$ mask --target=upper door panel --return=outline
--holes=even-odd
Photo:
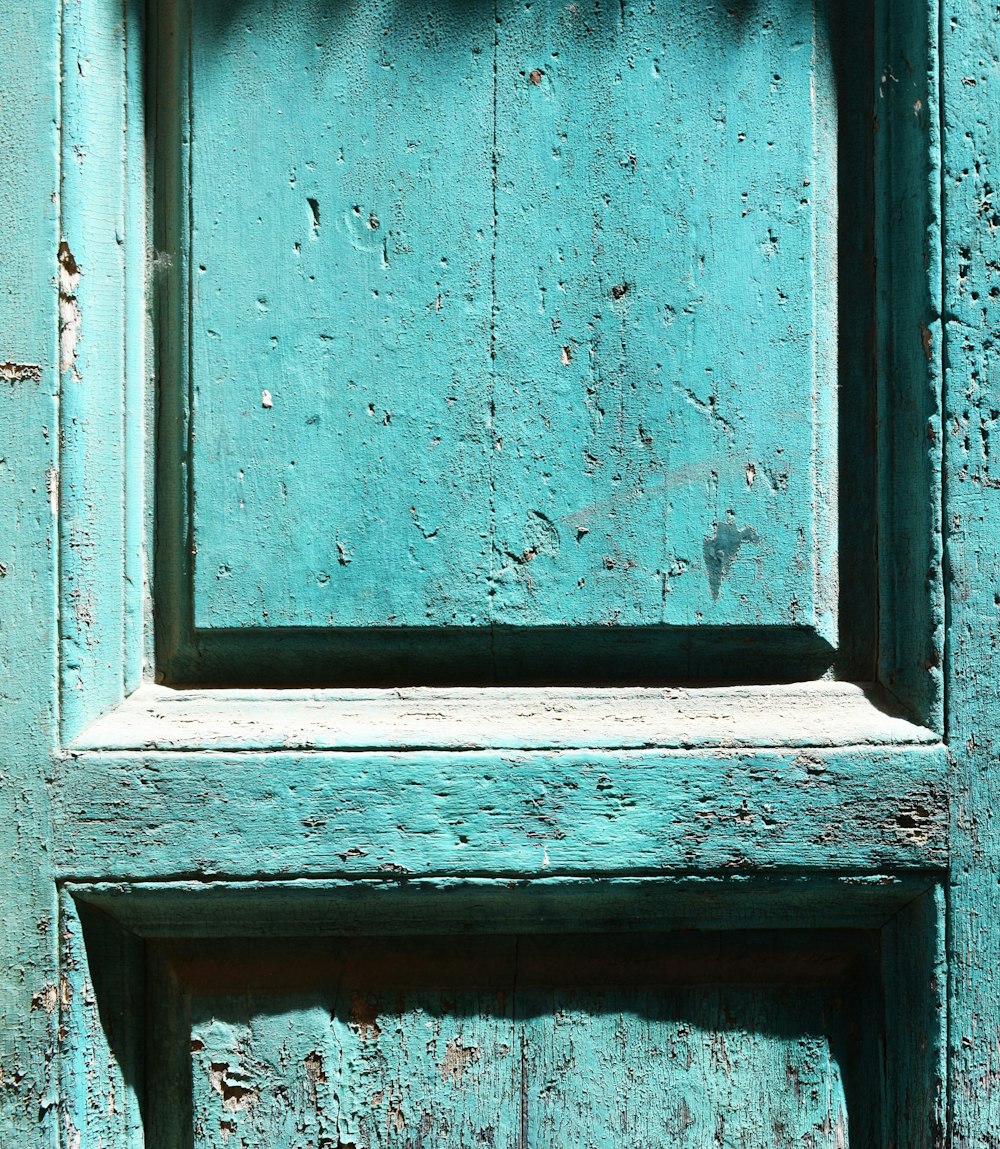
[[[847,7],[782,0],[709,9],[693,0],[663,5],[502,1],[441,9],[377,0],[354,3],[222,0],[160,15],[159,221],[164,248],[179,255],[161,334],[161,586],[171,586],[183,641],[264,651],[282,636],[334,655],[334,680],[574,680],[583,650],[608,651],[595,679],[760,676],[808,677],[836,664],[844,628],[839,587],[847,561],[857,603],[873,601],[871,307],[870,35],[863,0]],[[845,437],[861,465],[844,486]]]

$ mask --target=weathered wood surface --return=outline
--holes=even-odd
[[[627,939],[504,937],[480,941],[370,942],[350,946],[262,948],[240,955],[186,949],[174,963],[183,993],[190,996],[191,1129],[194,1146],[224,1146],[230,1139],[287,1148],[303,1143],[372,1147],[419,1145],[553,1146],[644,1145],[778,1147],[866,1144],[877,1121],[880,1099],[872,1058],[878,1035],[877,1013],[862,1015],[863,996],[849,978],[851,956],[803,942],[801,955],[771,954],[748,940],[740,957],[727,954],[725,935],[701,948],[671,936],[635,935]],[[183,1115],[183,1100],[162,1099]],[[853,1042],[846,1039],[851,1024],[861,1029]]]
[[[881,495],[882,675],[931,727],[938,726],[940,663],[947,673],[949,770],[939,746],[678,754],[473,755],[199,754],[57,752],[58,618],[63,639],[64,730],[71,736],[118,698],[138,666],[135,545],[141,528],[135,457],[127,483],[106,453],[121,443],[108,398],[122,358],[109,332],[120,330],[120,237],[140,279],[138,232],[112,235],[122,215],[106,180],[115,160],[100,140],[66,135],[63,218],[73,237],[58,228],[59,28],[65,28],[62,110],[98,118],[137,145],[143,135],[100,85],[126,82],[110,28],[122,11],[113,3],[55,4],[0,0],[5,30],[0,139],[14,161],[0,169],[0,204],[15,227],[0,235],[0,488],[0,695],[0,849],[7,860],[0,952],[0,1131],[5,1146],[123,1146],[143,1119],[125,1080],[123,1046],[109,1047],[109,1017],[129,1026],[143,997],[109,989],[108,972],[124,965],[135,989],[145,974],[123,932],[109,947],[84,948],[64,910],[65,981],[57,965],[54,865],[62,875],[135,883],[182,874],[186,884],[147,886],[163,933],[205,893],[230,895],[217,928],[244,929],[261,891],[210,879],[258,874],[275,898],[275,877],[308,874],[381,882],[379,897],[404,889],[408,871],[448,875],[505,873],[511,882],[568,869],[584,889],[618,863],[636,880],[705,866],[706,889],[726,871],[743,877],[771,867],[824,893],[831,874],[846,872],[857,882],[854,923],[880,924],[876,891],[912,873],[914,898],[948,866],[948,969],[940,961],[942,903],[920,899],[886,931],[883,977],[888,1105],[883,1131],[864,1143],[991,1148],[1000,1127],[996,966],[1000,962],[995,729],[1000,698],[993,661],[1000,587],[992,448],[996,411],[997,221],[993,210],[1000,30],[996,11],[968,0],[946,0],[941,15],[945,144],[943,304],[921,294],[935,278],[937,184],[929,167],[898,165],[886,230],[896,238],[880,260],[894,350],[881,436],[885,467],[917,502]],[[927,26],[936,34],[937,10],[886,4],[877,13],[906,32],[877,68],[879,122],[934,153],[936,73],[921,62]],[[902,1067],[928,1055],[948,1088],[948,1113],[937,1095],[909,1093]],[[934,478],[944,444],[947,566],[936,565]],[[524,107],[552,107],[559,66],[538,66],[545,74],[515,90]],[[609,346],[607,316],[631,315],[639,294],[628,291],[601,316],[601,348]],[[947,364],[943,437],[933,403],[938,359]],[[851,924],[851,900],[842,889],[828,911],[842,926]],[[948,1055],[924,1039],[945,1017],[947,987]],[[942,643],[941,577],[950,587],[948,644]],[[131,338],[132,387],[141,382],[140,345]],[[754,887],[745,914],[767,906],[766,895]],[[778,925],[794,925],[795,901],[784,904]],[[68,532],[60,539],[54,512],[63,501]],[[742,577],[746,540],[727,578]],[[739,18],[773,6],[733,4]],[[59,602],[55,566],[62,561],[67,584]],[[61,370],[64,420],[61,429],[56,392]],[[894,413],[890,397],[912,397]],[[75,1115],[100,1111],[91,1126]],[[689,891],[687,926],[698,899]],[[106,977],[91,981],[87,960]],[[582,369],[576,354],[560,369]]]
[[[0,152],[0,331],[0,857],[4,858],[0,905],[0,1141],[14,1149],[51,1149],[55,1139],[59,1097],[54,1083],[58,971],[56,953],[57,914],[50,857],[46,775],[56,741],[57,624],[55,619],[58,497],[58,318],[56,289],[58,233],[58,45],[52,32],[59,24],[59,5],[53,0],[0,4]]]
[[[643,625],[805,625],[836,642],[837,48],[846,92],[866,82],[837,38],[842,6],[767,0],[751,9],[682,2],[663,12],[640,4],[514,4],[435,11],[373,1],[354,7],[240,1],[193,6],[190,111],[173,164],[189,174],[190,222],[175,221],[190,279],[191,436],[173,449],[191,453],[194,626],[202,628]]]
[[[145,165],[137,145],[143,134],[140,76],[127,74],[125,44],[131,39],[133,51],[143,35],[138,3],[119,0],[94,0],[87,4],[66,4],[62,22],[60,239],[57,266],[60,325],[60,619],[61,727],[70,739],[102,708],[138,687],[143,665],[142,620],[144,522],[143,457],[145,294],[145,251]]]
[[[948,732],[953,765],[953,865],[950,897],[951,1009],[952,1139],[958,1149],[993,1149],[1000,1141],[1000,984],[1000,843],[995,814],[1000,805],[997,737],[1000,696],[995,654],[1000,637],[1000,476],[995,455],[1000,414],[1000,362],[997,337],[1000,321],[1000,221],[996,196],[1000,180],[1000,11],[993,5],[947,0],[942,5],[944,92],[945,361],[947,366],[944,415],[947,497],[945,526],[951,583],[948,659]]]
[[[467,936],[528,931],[606,933],[665,930],[690,932],[805,929],[880,930],[900,918],[894,976],[897,986],[905,987],[907,929],[912,943],[929,931],[941,957],[940,871],[916,869],[855,873],[752,870],[731,867],[713,871],[617,876],[598,875],[421,877],[385,870],[375,876],[288,877],[208,882],[196,878],[156,881],[64,882],[67,920],[94,907],[133,938],[232,938],[242,935],[251,921],[257,938],[300,936],[306,922],[318,937],[424,935],[431,922],[438,934]],[[937,1005],[923,996],[919,1001],[936,1016]],[[922,1041],[932,1027],[925,1026],[913,1040]]]
[[[568,688],[495,690],[249,691],[227,690],[177,691],[150,685],[134,693],[125,703],[94,723],[72,745],[77,750],[276,749],[387,749],[676,748],[766,746],[822,747],[933,744],[938,735],[892,712],[889,698],[851,683],[817,682],[785,687],[741,687],[695,690],[583,690]]]
[[[876,375],[878,386],[877,434],[869,449],[880,458],[878,498],[879,680],[907,701],[932,726],[943,722],[945,624],[942,451],[942,245],[948,241],[942,226],[941,103],[963,79],[948,72],[947,26],[941,21],[938,0],[915,3],[878,5],[875,68],[875,187]],[[885,609],[892,602],[902,609]]]
[[[298,1135],[319,1144],[393,1144],[408,1130],[414,1143],[456,1143],[454,1125],[492,1124],[495,1144],[565,1144],[571,1133],[591,1145],[597,1128],[646,1129],[644,1144],[705,1144],[720,1131],[750,1145],[760,1124],[770,1144],[787,1145],[789,1128],[846,1143],[927,1145],[942,1047],[942,903],[932,890],[889,893],[874,929],[837,928],[832,910],[887,887],[883,881],[840,891],[812,889],[793,930],[767,931],[746,912],[748,891],[763,895],[766,882],[726,877],[737,935],[707,928],[692,896],[687,903],[694,931],[662,913],[666,905],[634,882],[610,883],[632,908],[625,914],[600,905],[603,883],[550,882],[427,883],[415,902],[402,891],[420,883],[374,884],[351,911],[341,898],[354,883],[317,883],[312,903],[294,902],[304,883],[282,883],[273,891],[288,909],[280,936],[243,938],[211,907],[183,940],[155,938],[177,913],[156,922],[156,908],[192,904],[184,883],[66,891],[61,932],[68,980],[61,998],[66,1109],[86,1144],[125,1144],[142,1122],[153,1144],[214,1144],[238,1126],[242,1136],[281,1146]],[[250,886],[229,891],[200,882],[195,899],[221,893],[246,912],[261,905]],[[880,1072],[883,1039],[892,1039],[893,1073]],[[471,916],[464,924],[451,910],[464,891]],[[448,910],[428,917],[427,894]],[[124,908],[138,899],[154,917]],[[437,935],[419,932],[432,919]]]
[[[942,748],[904,748],[779,751],[641,751],[336,753],[80,753],[61,762],[56,793],[54,857],[62,877],[154,878],[194,874],[222,878],[301,874],[508,874],[661,872],[735,867],[854,871],[937,867],[947,863],[947,771]]]

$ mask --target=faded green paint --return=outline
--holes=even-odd
[[[234,1136],[281,1145],[473,1144],[489,1127],[495,1147],[592,1143],[991,1146],[997,1141],[999,903],[994,783],[1000,559],[994,520],[998,221],[994,211],[1000,16],[971,0],[837,5],[781,0],[670,8],[500,3],[493,11],[233,0],[189,6],[105,0],[47,5],[4,0],[1,207],[17,225],[0,237],[0,742],[5,929],[0,935],[0,1137],[5,1145],[75,1149],[222,1145]],[[691,692],[660,738],[614,729],[635,699],[582,728],[560,700],[523,695],[525,731],[517,732],[515,695],[482,693],[451,736],[415,743],[392,737],[408,699],[374,694],[377,736],[368,740],[341,700],[301,728],[281,691],[178,695],[174,718],[107,719],[154,661],[175,678],[257,686],[294,682],[731,680],[774,684],[774,722],[758,694],[726,698],[728,734],[711,734],[720,694]],[[779,683],[828,673],[880,686],[799,731]],[[507,717],[467,733],[492,705]],[[244,458],[244,508],[230,488]],[[155,600],[144,594],[156,542]]]

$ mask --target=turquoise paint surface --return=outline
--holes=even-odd
[[[55,997],[58,975],[55,888],[49,858],[50,834],[45,779],[57,738],[58,708],[57,593],[58,389],[58,302],[55,287],[58,234],[58,159],[59,57],[53,31],[59,24],[58,4],[42,0],[38,3],[0,3],[4,32],[0,45],[0,207],[5,223],[0,230],[0,746],[0,854],[6,859],[0,893],[4,923],[0,931],[0,1143],[24,1149],[51,1149],[59,1126],[57,1077],[51,1054],[56,1037]]]
[[[470,1045],[500,1012],[474,995],[378,1001],[387,1043],[379,1061],[349,1009],[342,1017],[352,1061],[338,1082],[403,1081],[394,1067],[412,1049],[411,1104],[420,1083],[462,1130],[508,1095],[545,1142],[586,1139],[592,1112],[618,1134],[716,1139],[719,1110],[740,1142],[780,1143],[784,1134],[870,1145],[988,1144],[997,1126],[997,844],[989,822],[995,795],[997,593],[994,345],[997,14],[958,3],[919,14],[880,7],[872,77],[878,120],[879,205],[880,676],[907,704],[939,727],[942,676],[948,687],[947,747],[625,756],[606,749],[562,758],[369,753],[349,763],[330,755],[121,753],[75,757],[59,750],[58,711],[69,734],[117,701],[138,676],[142,452],[117,417],[118,387],[142,391],[142,228],[115,229],[139,218],[142,84],[141,31],[108,2],[57,9],[0,0],[8,30],[0,134],[15,163],[0,172],[0,196],[17,227],[3,237],[0,459],[0,643],[5,926],[0,941],[0,1139],[15,1146],[126,1147],[168,1143],[149,1115],[144,1077],[163,1079],[169,1105],[200,1070],[198,1145],[225,1140],[221,1121],[249,1120],[249,1107],[226,1107],[257,1089],[259,1125],[277,1144],[323,1126],[310,1108],[334,1078],[312,1058],[334,1027],[330,988],[262,993],[253,968],[259,938],[220,951],[202,936],[298,931],[300,953],[323,949],[315,934],[371,926],[407,898],[419,873],[438,899],[414,906],[402,932],[453,931],[470,922],[499,950],[496,931],[511,884],[544,887],[528,916],[570,931],[586,918],[611,872],[632,886],[603,906],[599,929],[612,935],[641,908],[687,932],[724,917],[717,953],[743,954],[752,926],[769,919],[823,983],[803,994],[774,984],[734,991],[717,970],[698,970],[716,1013],[693,990],[573,987],[568,972],[594,944],[574,941],[560,978],[531,996],[527,1074],[498,1093]],[[583,287],[561,316],[593,327],[593,358],[521,317],[540,360],[557,346],[562,374],[520,372],[521,398],[596,361],[608,391],[625,378],[608,348],[643,299],[620,247],[612,207],[623,198],[642,216],[639,152],[599,211],[610,304],[588,314]],[[765,539],[810,516],[814,488],[790,486],[787,513],[766,537],[756,514],[760,475],[743,491],[733,513],[691,528],[701,601],[732,621],[751,609],[733,599]],[[508,125],[538,126],[538,108],[553,116],[535,141],[544,161],[566,76],[580,76],[587,43],[541,9],[512,11],[493,42],[536,57],[509,90]],[[861,1096],[828,1023],[839,974],[804,947],[803,924],[880,931],[855,1030],[885,1049]],[[154,994],[157,949],[130,929],[162,936],[184,928],[229,984],[191,1024],[182,998]],[[511,615],[558,604],[559,563],[584,551],[592,530],[555,551],[546,528],[510,515],[504,529],[519,566],[557,572],[504,590]],[[716,13],[700,12],[696,77],[711,91],[721,60],[763,43],[758,15],[786,35],[808,21],[793,4],[733,4],[740,36],[720,44]],[[518,462],[475,427],[459,460],[489,458],[493,475],[530,475],[529,494],[560,495],[528,446]],[[604,100],[584,89],[574,164],[617,153]],[[555,430],[525,405],[504,416],[543,450],[572,454],[574,409],[563,406]],[[641,43],[620,82],[604,56],[586,68],[622,92],[622,123],[646,107]],[[624,473],[649,491],[652,449],[627,420],[600,442],[623,447]],[[56,910],[56,877],[111,882],[83,925],[70,893]],[[751,589],[763,606],[800,577],[776,551]],[[641,617],[640,569],[605,568],[604,607],[620,594]],[[480,471],[429,470],[441,504],[466,499]],[[728,440],[696,403],[684,444],[714,449]],[[679,917],[646,897],[667,872],[687,884]],[[528,256],[536,222],[517,200],[497,197]],[[560,208],[579,271],[596,229]],[[208,1050],[232,1070],[234,1042],[263,1079],[228,1078],[199,1056]],[[379,911],[346,897],[332,912],[323,876],[352,892],[367,883]],[[308,191],[303,233],[329,234],[323,198]],[[444,1027],[433,1051],[409,1038],[433,1007]],[[694,1066],[704,1104],[690,1127],[679,1103]],[[729,353],[723,309],[739,284],[714,280],[720,347]],[[759,443],[780,444],[789,413],[777,407],[777,425],[760,413]],[[623,45],[611,14],[591,22],[594,43]],[[493,900],[458,888],[462,874],[496,880]],[[939,112],[946,134],[943,208],[934,152]],[[446,46],[473,18],[464,10],[434,32]],[[638,532],[650,504],[632,498],[619,517]],[[454,1069],[464,1058],[474,1098],[457,1098]],[[548,1090],[549,1067],[573,1045],[577,1056]],[[466,553],[452,545],[436,576],[450,579]],[[133,921],[119,903],[127,884],[146,909]],[[505,318],[495,306],[469,330],[500,329]],[[316,884],[304,902],[285,896],[304,874]],[[369,1142],[401,1135],[391,1122],[364,1130]],[[692,140],[717,130],[691,110]],[[607,472],[583,470],[582,487],[599,490]],[[79,341],[59,352],[78,305]],[[683,1071],[660,1054],[671,1043],[685,1052]],[[170,251],[153,259],[153,278],[169,275]],[[938,371],[947,364],[943,413],[936,407]],[[398,448],[419,472],[425,461],[410,443]],[[849,1119],[842,1139],[834,1115],[842,1095]],[[658,1110],[643,1103],[648,1089],[671,1097]],[[938,262],[940,210],[946,218],[943,274]],[[946,475],[943,525],[937,483],[943,454]],[[834,466],[820,438],[808,458]],[[767,874],[798,891],[782,902]],[[515,1056],[486,1043],[493,1067]],[[951,592],[947,645],[940,589]],[[252,4],[214,9],[246,19]],[[437,360],[417,341],[428,378]],[[607,1107],[609,1081],[626,1103]],[[432,524],[417,549],[432,555]],[[255,254],[266,267],[270,232]],[[684,504],[693,523],[707,504]],[[181,1057],[158,1057],[177,1038]],[[677,941],[658,940],[657,961]],[[296,1104],[280,1110],[283,1084]]]
[[[947,861],[947,759],[940,747],[912,747],[889,750],[632,751],[381,753],[87,754],[69,758],[60,771],[55,820],[60,835],[55,858],[60,876],[159,879],[196,872],[230,880],[264,875],[516,875],[670,873],[740,869],[860,873],[936,869]]]
[[[660,12],[634,5],[465,7],[444,13],[385,5],[198,4],[192,16],[190,119],[174,163],[190,166],[189,213],[179,254],[190,276],[191,462],[194,627],[243,628],[734,625],[804,627],[836,642],[837,446],[836,19],[805,4],[774,0],[752,16],[685,3]]]
[[[191,1123],[197,1145],[222,1147],[232,1137],[283,1148],[300,1144],[302,1138],[368,1147],[430,1144],[456,1147],[597,1144],[702,1146],[717,1143],[756,1147],[808,1143],[832,1147],[847,1144],[849,1121],[843,1076],[855,1077],[865,1058],[843,1040],[859,1002],[854,984],[794,988],[775,1002],[773,985],[700,984],[689,964],[680,972],[669,940],[638,935],[615,946],[599,936],[590,938],[582,985],[565,941],[541,938],[498,938],[472,947],[458,939],[440,943],[437,952],[386,940],[321,969],[320,983],[336,982],[336,989],[280,986],[243,996],[220,996],[217,986],[190,985]],[[561,956],[560,971],[572,984],[545,986],[545,974]],[[259,953],[262,972],[274,961],[274,950]],[[285,971],[295,971],[296,950],[285,953]],[[762,981],[768,981],[768,956],[759,957]],[[702,970],[718,974],[713,961],[702,956]],[[591,955],[611,949],[602,967]],[[865,1117],[857,1115],[857,1138],[862,1139]],[[870,1058],[874,1048],[868,1039],[860,1046]],[[876,1089],[864,1101],[878,1105]]]

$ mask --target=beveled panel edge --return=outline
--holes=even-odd
[[[728,873],[593,877],[531,877],[515,882],[502,878],[284,878],[268,881],[63,881],[60,889],[73,903],[93,906],[139,938],[308,938],[423,936],[487,937],[521,932],[591,934],[609,931],[730,931],[882,928],[902,909],[940,890],[941,873],[929,870],[859,874],[830,873],[805,875]]]
[[[905,718],[879,688],[853,683],[823,681],[777,686],[599,689],[559,688],[439,688],[272,690],[213,689],[176,690],[147,683],[116,708],[93,723],[69,746],[72,751],[148,750],[191,751],[336,750],[602,749],[881,746],[937,744],[938,734]]]

